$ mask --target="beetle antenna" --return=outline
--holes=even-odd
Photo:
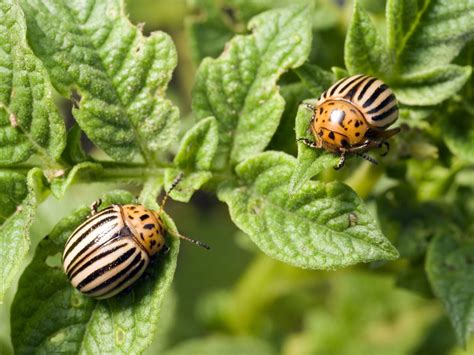
[[[201,247],[205,249],[210,250],[210,246],[203,242],[187,237],[180,234],[176,232],[173,232],[172,235],[181,239],[185,240]]]
[[[158,209],[157,215],[160,215],[168,199],[170,194],[179,183],[182,179],[184,175],[185,174],[181,172],[174,180],[171,185],[171,186],[167,192],[165,194],[160,204],[159,211]]]

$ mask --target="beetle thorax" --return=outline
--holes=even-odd
[[[314,135],[319,144],[329,150],[336,151],[340,148],[347,148],[362,143],[365,139],[365,134],[369,127],[363,115],[351,102],[341,99],[334,99],[322,102],[316,109],[315,117],[311,128]]]
[[[152,211],[147,209],[140,205],[124,205],[122,207],[124,222],[130,229],[135,239],[146,252],[151,256],[155,254],[163,248],[165,244],[164,232],[165,234],[163,223],[159,217]]]

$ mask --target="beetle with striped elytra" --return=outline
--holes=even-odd
[[[183,176],[179,175],[163,198],[158,211],[150,210],[139,204],[130,204],[122,205],[114,204],[99,211],[100,199],[91,206],[91,214],[71,235],[66,242],[63,254],[63,268],[71,283],[84,295],[98,299],[104,299],[114,296],[130,286],[142,275],[153,256],[160,252],[166,251],[165,238],[166,231],[164,223],[160,215],[171,191],[176,187]],[[206,249],[211,249],[207,245],[199,241],[174,233],[173,236],[187,240]]]
[[[314,141],[304,138],[296,139],[312,148],[323,149],[340,155],[340,159],[335,169],[343,168],[347,154],[355,154],[377,165],[375,159],[365,153],[374,148],[386,147],[386,151],[381,156],[387,155],[390,146],[387,140],[391,137],[400,132],[400,128],[386,129],[398,119],[398,105],[395,96],[388,86],[379,79],[365,75],[359,74],[341,79],[321,94],[315,106],[305,103],[305,106],[313,112],[309,127],[316,140]]]

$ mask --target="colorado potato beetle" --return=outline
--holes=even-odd
[[[315,106],[308,104],[304,105],[313,112],[309,127],[316,141],[303,138],[297,140],[313,148],[322,148],[340,155],[340,160],[334,169],[339,169],[344,165],[346,154],[355,154],[377,165],[377,160],[365,154],[369,149],[385,146],[386,150],[381,156],[387,155],[390,146],[386,140],[400,132],[400,128],[386,129],[398,119],[398,105],[395,96],[388,86],[379,79],[365,75],[360,74],[341,79],[321,94]]]
[[[91,214],[88,219],[79,226],[75,230],[67,240],[63,254],[63,268],[73,286],[86,296],[101,299],[112,297],[130,286],[143,274],[151,259],[157,253],[168,249],[165,244],[165,226],[160,216],[169,194],[179,181],[182,176],[179,176],[164,197],[158,211],[150,210],[141,205],[133,204],[120,205],[115,204],[98,211],[101,200],[96,201],[91,207]],[[187,240],[209,250],[207,245],[196,240],[188,238],[175,233],[174,236]]]

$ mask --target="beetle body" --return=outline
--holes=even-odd
[[[64,269],[73,286],[85,295],[99,299],[108,298],[120,292],[131,285],[142,275],[149,263],[152,256],[159,252],[165,245],[165,231],[163,223],[158,214],[140,205],[112,205],[99,212],[93,211],[92,215],[73,232],[66,243],[63,255],[63,263]]]
[[[315,138],[315,142],[305,139],[298,139],[314,148],[322,148],[341,155],[341,159],[336,168],[343,167],[346,153],[355,153],[375,163],[377,162],[364,153],[375,147],[388,146],[387,139],[399,132],[399,128],[387,130],[387,127],[394,123],[398,117],[398,104],[393,92],[379,79],[364,75],[355,75],[341,79],[320,95],[316,106],[306,105],[314,112],[310,122],[310,129]]]

